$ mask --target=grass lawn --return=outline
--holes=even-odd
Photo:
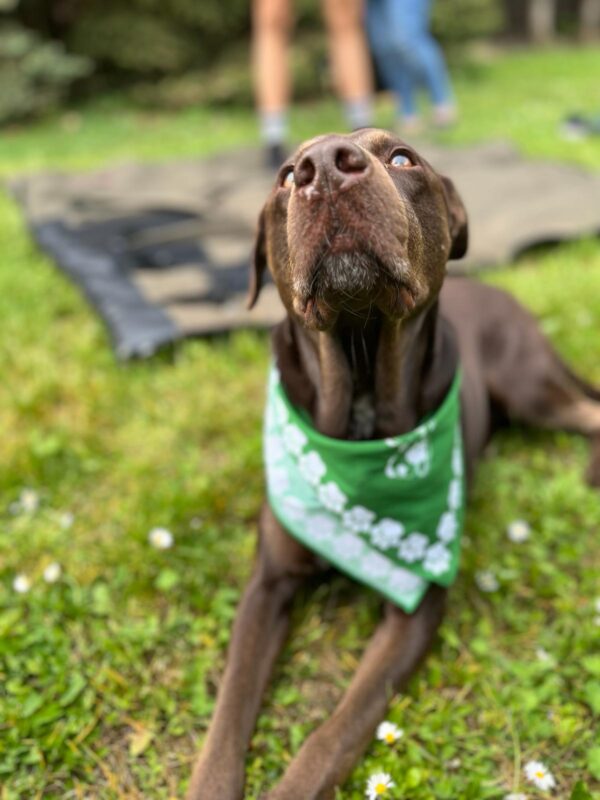
[[[104,329],[79,294],[32,245],[12,201],[0,195],[0,428],[3,432],[0,477],[0,799],[41,798],[180,798],[210,715],[236,604],[251,568],[257,514],[263,491],[260,430],[269,337],[253,332],[182,344],[176,358],[124,365],[115,363]],[[468,518],[462,568],[436,648],[405,694],[394,699],[388,716],[406,731],[393,748],[375,742],[338,797],[362,799],[366,777],[374,771],[389,770],[397,786],[393,797],[413,800],[500,799],[511,791],[544,796],[523,782],[523,764],[532,758],[545,762],[557,778],[556,798],[600,798],[600,501],[583,483],[587,445],[573,436],[516,430],[497,439],[479,473]],[[377,618],[379,602],[373,594],[339,577],[300,598],[294,635],[281,660],[248,759],[248,799],[271,787],[309,730],[328,715],[352,673]],[[500,53],[460,68],[455,77],[463,120],[446,139],[458,143],[507,137],[532,156],[553,157],[600,169],[600,140],[568,144],[557,134],[557,123],[569,110],[598,111],[599,50]],[[169,116],[137,112],[110,98],[67,115],[1,134],[0,176],[31,169],[93,167],[124,156],[150,159],[197,155],[256,139],[252,113],[196,109]],[[559,349],[586,375],[600,385],[600,241],[586,241],[538,253],[486,278],[513,291],[534,310]],[[336,104],[325,102],[296,110],[293,122],[297,139],[342,125]],[[521,517],[531,523],[531,539],[519,545],[507,540],[506,525]],[[148,531],[158,525],[173,531],[174,547],[160,552],[148,544]],[[499,585],[494,592],[481,592],[475,575],[491,568]],[[27,487],[39,498],[38,508],[20,509],[14,505]],[[62,565],[62,578],[48,585],[41,575],[51,561]],[[12,581],[21,572],[32,581],[29,592],[17,594]],[[391,106],[384,101],[378,111],[382,125],[391,122]]]

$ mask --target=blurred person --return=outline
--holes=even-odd
[[[277,168],[285,157],[285,145],[288,129],[288,110],[291,92],[289,61],[289,40],[293,23],[292,0],[253,0],[253,60],[256,100],[262,136],[266,148],[268,165]],[[370,125],[372,121],[372,88],[371,67],[364,30],[364,11],[363,0],[322,0],[324,17],[329,37],[330,56],[335,86],[343,101],[348,124],[353,129]]]
[[[374,59],[383,82],[396,96],[401,130],[407,135],[419,133],[423,127],[416,102],[416,91],[421,85],[427,88],[433,107],[433,121],[436,126],[447,127],[456,121],[457,114],[447,69],[441,49],[431,34],[429,28],[430,22],[431,0],[368,0],[367,13],[367,29]]]

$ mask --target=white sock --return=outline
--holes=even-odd
[[[369,95],[368,97],[345,101],[344,108],[347,121],[350,128],[354,130],[358,128],[371,126],[373,119],[373,111],[372,100]]]
[[[260,112],[259,117],[261,137],[264,143],[268,145],[279,145],[283,143],[287,137],[288,126],[287,111],[269,111],[267,112]]]

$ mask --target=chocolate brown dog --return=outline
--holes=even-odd
[[[445,279],[447,259],[462,257],[467,247],[467,216],[455,188],[408,145],[384,131],[368,129],[347,136],[327,135],[305,143],[283,168],[261,214],[250,302],[256,302],[265,268],[269,268],[288,313],[274,333],[275,358],[290,402],[308,412],[319,432],[334,438],[372,439],[395,436],[411,430],[443,402],[460,363],[463,376],[461,402],[467,473],[471,477],[475,463],[500,420],[513,419],[548,428],[565,428],[588,436],[593,446],[588,480],[600,486],[600,393],[578,378],[558,357],[529,313],[504,292],[461,278]],[[238,611],[216,709],[189,790],[189,800],[238,800],[244,796],[244,759],[267,682],[287,633],[292,597],[304,579],[326,565],[285,531],[266,502],[261,513],[257,564]],[[351,683],[335,712],[308,738],[276,787],[264,796],[270,800],[315,800],[333,797],[373,737],[392,694],[402,687],[427,651],[442,616],[445,590],[432,585],[416,612],[410,615],[389,603]]]

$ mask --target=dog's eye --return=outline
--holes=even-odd
[[[390,160],[390,164],[397,167],[401,167],[405,168],[414,166],[414,163],[411,159],[406,153],[402,152],[397,152],[392,155]]]
[[[281,186],[285,188],[290,188],[294,185],[295,181],[294,174],[294,168],[290,166],[283,173],[281,177]]]

